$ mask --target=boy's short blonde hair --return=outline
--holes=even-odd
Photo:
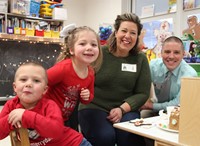
[[[44,76],[45,78],[44,79],[47,85],[48,83],[48,78],[46,70],[40,63],[33,61],[29,61],[31,62],[25,62],[19,66],[15,73],[14,80],[15,82],[17,72],[19,69],[20,68],[24,66],[28,66],[29,65],[41,67],[44,71]]]

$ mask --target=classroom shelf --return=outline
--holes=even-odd
[[[12,34],[0,33],[0,39],[5,41],[10,40],[17,41],[15,40],[19,41],[23,41],[21,42],[26,41],[28,41],[34,43],[44,42],[45,43],[53,43],[62,45],[63,44],[63,40],[60,38],[49,38],[34,36],[25,36]]]

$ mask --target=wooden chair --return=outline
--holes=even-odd
[[[14,130],[13,129],[10,133],[11,143],[12,146],[30,146],[29,138],[27,129],[25,128],[18,128]]]

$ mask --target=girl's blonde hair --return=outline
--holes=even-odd
[[[90,31],[94,33],[96,37],[98,43],[99,53],[98,58],[90,65],[96,70],[94,71],[98,71],[101,65],[103,57],[101,48],[100,47],[100,40],[98,34],[91,28],[87,26],[79,26],[81,27],[77,27],[68,31],[64,40],[64,44],[63,48],[56,61],[56,63],[68,58],[69,58],[73,55],[70,54],[70,49],[74,50],[74,45],[75,43],[78,39],[79,32],[84,31]]]

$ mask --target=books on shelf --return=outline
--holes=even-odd
[[[4,16],[2,15],[0,15],[0,33],[6,32],[5,31],[5,23]]]

